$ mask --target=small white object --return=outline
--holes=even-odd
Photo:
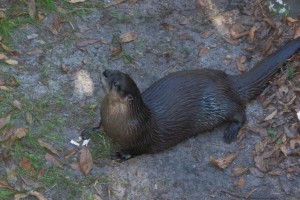
[[[90,140],[91,139],[86,139],[88,140],[84,140],[82,144],[82,146],[87,146]]]
[[[300,109],[297,113],[298,120],[300,121]]]
[[[71,144],[78,146],[79,146],[81,145],[73,140],[69,141],[71,142]]]

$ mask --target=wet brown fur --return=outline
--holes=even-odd
[[[224,134],[225,141],[229,142],[235,139],[246,118],[244,108],[245,103],[254,98],[263,91],[271,77],[278,71],[280,64],[300,49],[300,38],[288,43],[269,57],[265,59],[248,72],[242,75],[232,76],[228,75],[221,71],[207,69],[175,72],[157,81],[141,94],[136,84],[127,74],[114,70],[106,70],[103,74],[102,81],[106,94],[101,106],[101,120],[105,133],[115,141],[120,144],[126,154],[135,155],[146,153],[154,153],[164,150],[200,133],[211,130],[224,123],[228,124]]]

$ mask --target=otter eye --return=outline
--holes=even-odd
[[[118,83],[117,82],[113,82],[113,86],[116,87],[118,87]]]

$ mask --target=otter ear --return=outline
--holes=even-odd
[[[132,101],[133,99],[133,98],[132,94],[127,94],[126,97],[127,101]]]

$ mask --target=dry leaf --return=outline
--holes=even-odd
[[[11,189],[13,189],[13,186],[12,188],[6,180],[1,180],[0,178],[0,188]]]
[[[12,102],[14,106],[20,110],[22,110],[22,104],[17,100],[15,100]]]
[[[210,163],[211,163],[216,166],[222,169],[224,169],[228,167],[236,157],[237,157],[238,153],[233,153],[228,155],[227,155],[223,157],[216,159],[212,157],[210,157]]]
[[[28,8],[27,6],[29,16],[33,19],[35,18],[36,12],[36,7],[35,0],[29,0],[28,3]]]
[[[288,151],[285,145],[281,144],[283,145],[280,145],[280,149],[283,154],[287,157],[288,155]]]
[[[10,65],[18,65],[18,61],[12,59],[8,59],[3,61]]]
[[[93,39],[89,39],[91,40],[87,40],[79,42],[75,45],[78,47],[83,47],[94,44],[101,41],[102,40]]]
[[[300,26],[299,26],[295,28],[294,31],[293,38],[295,39],[299,37],[300,37]]]
[[[256,168],[252,167],[250,168],[249,169],[252,175],[256,177],[263,178],[265,176],[264,173],[263,173]]]
[[[75,153],[80,149],[76,147],[74,148],[69,150],[65,152],[64,157],[65,158],[67,159],[68,158],[75,154]]]
[[[163,28],[169,31],[171,31],[175,30],[175,26],[167,23],[165,22],[164,22],[160,24]]]
[[[118,55],[122,52],[122,47],[120,44],[119,46],[113,49],[112,48],[111,56],[114,57]]]
[[[35,171],[33,167],[32,163],[29,159],[25,158],[22,158],[19,162],[19,166],[26,171],[30,173],[33,173]]]
[[[245,63],[246,59],[246,57],[244,56],[242,56],[236,59],[236,63],[237,67],[240,72],[245,72],[246,71],[246,67],[242,64]]]
[[[190,23],[192,19],[192,17],[188,17],[190,18],[186,18],[178,23],[181,25],[186,25]]]
[[[26,112],[25,114],[25,118],[29,125],[31,125],[33,122],[33,117],[30,113]]]
[[[0,136],[0,142],[6,141],[7,140],[16,132],[17,128],[13,127],[11,128],[5,128],[2,130],[2,134]]]
[[[268,166],[266,162],[262,156],[257,156],[254,158],[255,164],[255,165],[259,170],[263,172],[267,172],[268,170]]]
[[[85,0],[70,0],[67,2],[75,4],[76,3],[81,3],[87,1]]]
[[[249,31],[244,31],[244,28],[242,24],[238,23],[237,23],[232,26],[231,27],[229,31],[232,38],[234,39],[238,39],[246,35],[249,35]]]
[[[274,176],[279,176],[281,174],[280,170],[275,170],[267,173],[269,174],[267,175]]]
[[[229,39],[225,37],[222,38],[228,43],[234,45],[238,45],[241,43],[237,40],[235,40]]]
[[[132,32],[127,32],[129,33],[125,33],[120,36],[120,42],[125,43],[133,41],[137,39],[138,37],[138,35],[136,33]]]
[[[105,3],[104,8],[105,8],[119,4],[123,2],[125,2],[125,0],[112,0],[112,1]]]
[[[290,146],[292,150],[294,150],[296,146],[296,144],[300,145],[300,138],[298,138],[290,140]]]
[[[6,92],[11,92],[12,90],[12,89],[6,86],[0,86],[0,90],[2,90]]]
[[[240,178],[234,182],[234,185],[240,188],[244,186],[245,185],[245,181],[243,177]]]
[[[199,5],[203,8],[205,8],[207,4],[206,1],[207,0],[197,0],[198,5]]]
[[[38,48],[35,48],[30,51],[27,51],[26,54],[29,55],[34,55],[43,53],[43,51],[42,50]]]
[[[85,175],[87,175],[90,171],[93,165],[93,160],[89,150],[87,146],[84,146],[82,149],[81,153],[79,157],[79,166],[81,170],[81,172]]]
[[[199,56],[197,57],[201,57],[207,54],[208,52],[208,48],[204,48],[206,47],[199,49],[199,51],[197,55]]]
[[[40,21],[44,19],[45,17],[45,16],[42,12],[38,11],[37,14],[37,19]]]
[[[63,168],[62,164],[58,161],[55,157],[48,153],[45,154],[45,159],[49,162],[54,164],[54,165],[58,167]]]
[[[102,200],[102,199],[99,195],[95,194],[93,194],[93,200]]]
[[[263,21],[267,22],[265,23],[267,24],[274,29],[276,29],[276,26],[273,21],[269,18],[265,17],[264,19],[263,17]]]
[[[43,147],[44,147],[50,151],[54,154],[58,156],[59,156],[59,154],[58,150],[55,149],[52,145],[45,142],[40,139],[38,139],[38,143]]]
[[[74,162],[68,165],[74,170],[78,170],[79,168],[79,164],[76,162]]]
[[[4,54],[0,53],[0,60],[4,60],[3,59],[5,60],[10,59]]]
[[[249,169],[247,168],[234,168],[232,171],[232,175],[234,176],[238,176],[243,174],[247,172]]]
[[[0,120],[0,129],[2,129],[10,120],[11,115],[9,111],[8,113],[1,117]]]
[[[29,194],[36,197],[38,200],[47,200],[47,198],[42,194],[36,191],[31,191],[27,193]]]
[[[250,29],[249,34],[250,43],[254,43],[255,33],[257,29],[257,28],[258,27],[254,26]]]
[[[14,200],[22,200],[30,195],[23,193],[19,193],[14,195]]]
[[[8,80],[9,82],[9,86],[16,87],[18,87],[20,85],[16,79],[14,78],[16,77],[11,76],[11,78],[10,76]]]
[[[275,110],[264,119],[264,121],[268,121],[274,118],[278,111],[277,109]]]
[[[28,128],[17,128],[14,134],[15,137],[19,139],[20,139],[26,136],[28,131]]]

